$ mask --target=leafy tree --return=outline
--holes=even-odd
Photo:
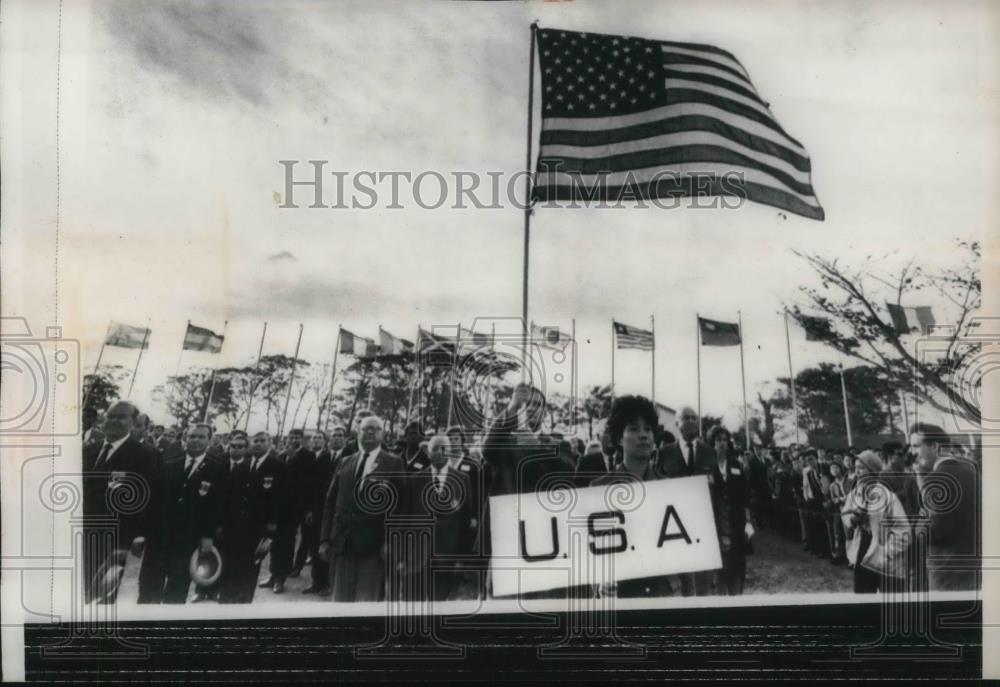
[[[587,391],[582,403],[582,409],[588,424],[588,438],[593,438],[594,434],[594,425],[595,421],[603,420],[609,417],[612,403],[611,390],[610,384],[602,386],[593,386]]]
[[[105,412],[111,404],[121,398],[122,384],[130,377],[130,372],[119,365],[106,365],[99,368],[96,372],[84,375],[83,380],[83,406],[91,408],[99,412]]]
[[[961,264],[940,272],[932,272],[911,262],[887,279],[878,272],[878,263],[870,256],[860,267],[852,268],[835,259],[800,254],[820,277],[821,287],[800,287],[812,310],[819,311],[826,319],[817,318],[796,306],[788,309],[789,314],[813,336],[832,348],[878,371],[892,390],[906,389],[942,413],[956,413],[976,427],[981,423],[981,413],[974,394],[965,393],[959,371],[972,360],[982,347],[965,339],[972,314],[981,306],[981,251],[979,242],[958,241],[962,256]],[[933,332],[939,343],[940,355],[934,360],[923,359],[917,351],[912,334],[897,332],[883,305],[883,301],[899,306],[916,302],[933,290],[952,305],[951,330]]]

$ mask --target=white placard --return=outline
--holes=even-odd
[[[494,497],[490,499],[493,592],[497,597],[578,585],[599,584],[660,575],[684,573],[721,568],[721,556],[706,475],[680,478]]]

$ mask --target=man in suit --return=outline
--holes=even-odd
[[[715,469],[717,461],[714,449],[700,438],[700,417],[691,407],[686,406],[681,409],[677,422],[680,440],[666,445],[659,449],[655,458],[655,471],[657,475],[668,478],[692,476],[700,474],[711,475]],[[702,596],[711,594],[714,571],[703,571],[694,573],[677,575],[676,582],[684,596]]]
[[[130,436],[130,430],[139,417],[138,407],[124,400],[112,405],[105,415],[104,440],[86,445],[83,451],[83,489],[84,535],[83,558],[85,600],[89,602],[97,596],[100,586],[94,578],[99,569],[106,563],[124,564],[129,549],[140,536],[147,539],[158,483],[156,454]],[[114,595],[101,601],[115,602]]]
[[[429,461],[427,454],[422,448],[422,443],[424,440],[424,432],[420,423],[416,421],[407,424],[404,429],[402,439],[399,445],[399,452],[404,464],[408,470],[417,470],[421,469],[416,464],[426,465]]]
[[[461,596],[469,587],[466,571],[460,559],[469,557],[474,553],[477,521],[477,505],[470,481],[471,468],[461,469],[462,457],[444,434],[430,438],[428,445],[428,462],[420,467],[413,465],[407,480],[409,491],[410,515],[420,522],[430,523],[432,529],[429,551],[412,551],[412,556],[406,561],[407,589],[418,598],[442,601]]]
[[[575,482],[578,489],[588,487],[596,479],[614,470],[616,463],[616,450],[611,441],[610,436],[606,430],[601,437],[601,450],[586,453],[580,458],[576,468]]]
[[[196,549],[206,553],[212,548],[217,520],[224,465],[208,457],[207,450],[211,435],[211,426],[199,423],[189,426],[185,435],[184,453],[164,461],[159,484],[152,556],[143,560],[144,573],[151,579],[157,578],[156,586],[162,590],[161,600],[165,603],[186,603],[191,582],[189,570],[191,556]],[[198,589],[193,601],[202,600],[208,590]]]
[[[460,425],[452,425],[445,431],[451,446],[449,457],[450,469],[466,475],[472,499],[473,509],[471,526],[475,533],[471,543],[470,554],[478,558],[478,565],[473,569],[467,570],[460,588],[452,592],[452,597],[471,598],[482,596],[485,590],[489,563],[488,547],[484,540],[485,530],[482,526],[488,517],[486,500],[489,488],[489,471],[483,469],[481,456],[474,458],[467,445],[468,439],[465,428]]]
[[[285,468],[282,483],[283,507],[271,553],[271,572],[272,590],[275,594],[285,593],[285,580],[289,577],[298,577],[307,557],[311,535],[311,498],[314,486],[315,455],[303,445],[303,432],[299,429],[292,429],[288,434],[288,447],[284,457]],[[295,548],[297,536],[301,529],[301,538],[297,553]]]
[[[383,421],[373,414],[363,420],[359,429],[359,451],[342,461],[335,474],[326,499],[320,534],[320,555],[329,562],[333,570],[332,579],[334,601],[379,601],[385,599],[387,576],[387,556],[394,571],[398,565],[394,553],[386,549],[386,515],[408,512],[406,486],[404,482],[404,466],[401,458],[382,449]]]
[[[284,505],[283,490],[283,481],[285,470],[285,464],[273,449],[270,435],[266,432],[257,432],[250,441],[250,469],[251,511],[253,515],[250,528],[259,543],[266,539],[271,539],[271,551],[273,551],[273,542],[276,536]],[[261,588],[274,588],[274,579],[270,577],[260,584],[256,585],[263,557],[255,555],[253,582],[251,586],[257,585]],[[249,596],[252,601],[253,591],[249,591]]]
[[[251,464],[252,458],[248,457],[248,441],[246,433],[235,429],[229,436],[229,451],[220,488],[220,501],[218,525],[216,529],[216,539],[223,563],[220,578],[217,585],[219,603],[248,603],[252,600],[256,582],[257,568],[254,557],[261,537],[254,520],[261,516],[254,511],[254,492],[251,480]]]
[[[979,466],[968,458],[951,455],[944,451],[950,439],[941,427],[926,423],[915,423],[911,430],[909,443],[920,490],[921,510],[929,526],[926,564],[930,589],[945,591],[964,591],[980,589],[981,543],[982,530],[980,521],[981,483]],[[931,494],[947,494],[945,498],[933,498]]]
[[[676,477],[711,473],[717,460],[712,448],[700,438],[700,420],[696,412],[691,407],[683,407],[678,418],[678,428],[681,439],[662,448],[659,452],[657,469],[664,477]]]
[[[333,454],[327,447],[326,434],[321,431],[317,431],[310,436],[310,448],[315,456],[314,475],[311,481],[310,505],[305,517],[307,527],[303,527],[303,538],[308,529],[308,551],[311,561],[311,584],[302,590],[303,594],[315,594],[321,596],[327,596],[331,593],[328,563],[318,555],[320,521],[325,503],[326,494],[333,476]]]

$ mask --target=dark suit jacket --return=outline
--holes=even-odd
[[[253,488],[250,471],[251,462],[249,456],[235,466],[228,458],[221,468],[222,481],[219,487],[219,514],[216,533],[221,534],[221,546],[228,550],[255,548],[259,540],[254,521],[260,516],[253,511]]]
[[[258,540],[263,536],[268,525],[277,526],[284,502],[283,497],[282,481],[284,477],[285,465],[273,452],[269,452],[259,467],[255,471],[251,468],[249,477],[251,496],[251,504],[252,526]]]
[[[576,468],[575,481],[577,488],[583,488],[591,485],[594,480],[608,473],[608,469],[605,459],[605,455],[601,452],[592,452],[581,457]],[[610,461],[613,470],[615,464],[613,456]]]
[[[327,492],[332,481],[335,465],[335,459],[329,450],[324,449],[315,455],[314,474],[312,485],[311,503],[310,510],[314,513],[314,518],[318,519],[322,517]]]
[[[159,458],[155,452],[130,437],[99,466],[94,466],[103,444],[93,443],[83,447],[83,510],[86,523],[93,523],[106,518],[114,518],[118,529],[118,548],[128,548],[135,537],[148,535],[153,510],[159,486]]]
[[[283,524],[287,527],[292,527],[298,524],[298,518],[315,505],[316,456],[306,447],[301,447],[293,453],[286,454],[284,477],[282,485],[282,492],[285,506]]]
[[[445,487],[439,495],[431,465],[427,465],[407,476],[410,506],[409,514],[420,519],[433,520],[433,556],[466,556],[474,554],[478,524],[478,504],[472,482],[471,467],[460,462],[457,467],[450,467],[445,478]],[[428,560],[416,562],[426,566]]]
[[[361,455],[360,451],[341,461],[335,473],[326,497],[320,532],[320,542],[328,542],[334,555],[349,553],[371,555],[380,552],[385,542],[385,522],[387,514],[406,514],[408,507],[408,496],[404,479],[404,467],[400,457],[381,449],[370,472],[360,485],[356,484],[356,472]]]
[[[727,551],[723,541],[724,536],[729,542],[728,551],[737,554],[747,554],[745,537],[746,513],[750,499],[750,485],[749,478],[738,461],[730,456],[725,463],[726,476],[724,480],[718,465],[714,466],[711,476],[710,490],[718,535],[723,553]]]
[[[938,460],[932,472],[925,478],[921,487],[923,506],[929,515],[929,539],[928,566],[931,570],[932,589],[953,590],[966,590],[978,588],[977,570],[936,570],[949,561],[962,567],[978,568],[977,557],[981,555],[981,531],[980,515],[981,489],[979,468],[967,459],[947,457]],[[935,506],[926,495],[930,491],[940,489],[951,496],[947,507]]]
[[[656,472],[663,477],[679,477],[712,472],[716,463],[716,457],[714,449],[698,437],[693,443],[694,453],[694,460],[690,466],[686,462],[681,447],[682,439],[661,449],[658,453],[656,465]]]
[[[186,456],[179,456],[164,462],[162,473],[157,529],[157,541],[168,550],[180,550],[190,554],[200,538],[214,537],[219,515],[223,484],[225,479],[223,472],[224,464],[207,455],[189,477],[185,473]]]

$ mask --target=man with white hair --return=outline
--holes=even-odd
[[[363,419],[359,427],[359,450],[341,461],[337,468],[326,497],[320,533],[320,556],[331,564],[334,601],[380,601],[385,598],[387,577],[386,516],[391,513],[406,512],[405,469],[400,457],[383,449],[383,421],[379,417],[372,415]]]
[[[411,463],[411,474],[408,479],[411,514],[432,525],[431,548],[418,558],[407,561],[410,583],[405,587],[414,591],[418,598],[432,598],[437,601],[459,598],[476,588],[470,578],[469,571],[459,558],[470,559],[476,552],[479,506],[471,472],[463,461],[458,449],[447,435],[436,435],[429,440],[427,449],[428,463],[415,471]]]

